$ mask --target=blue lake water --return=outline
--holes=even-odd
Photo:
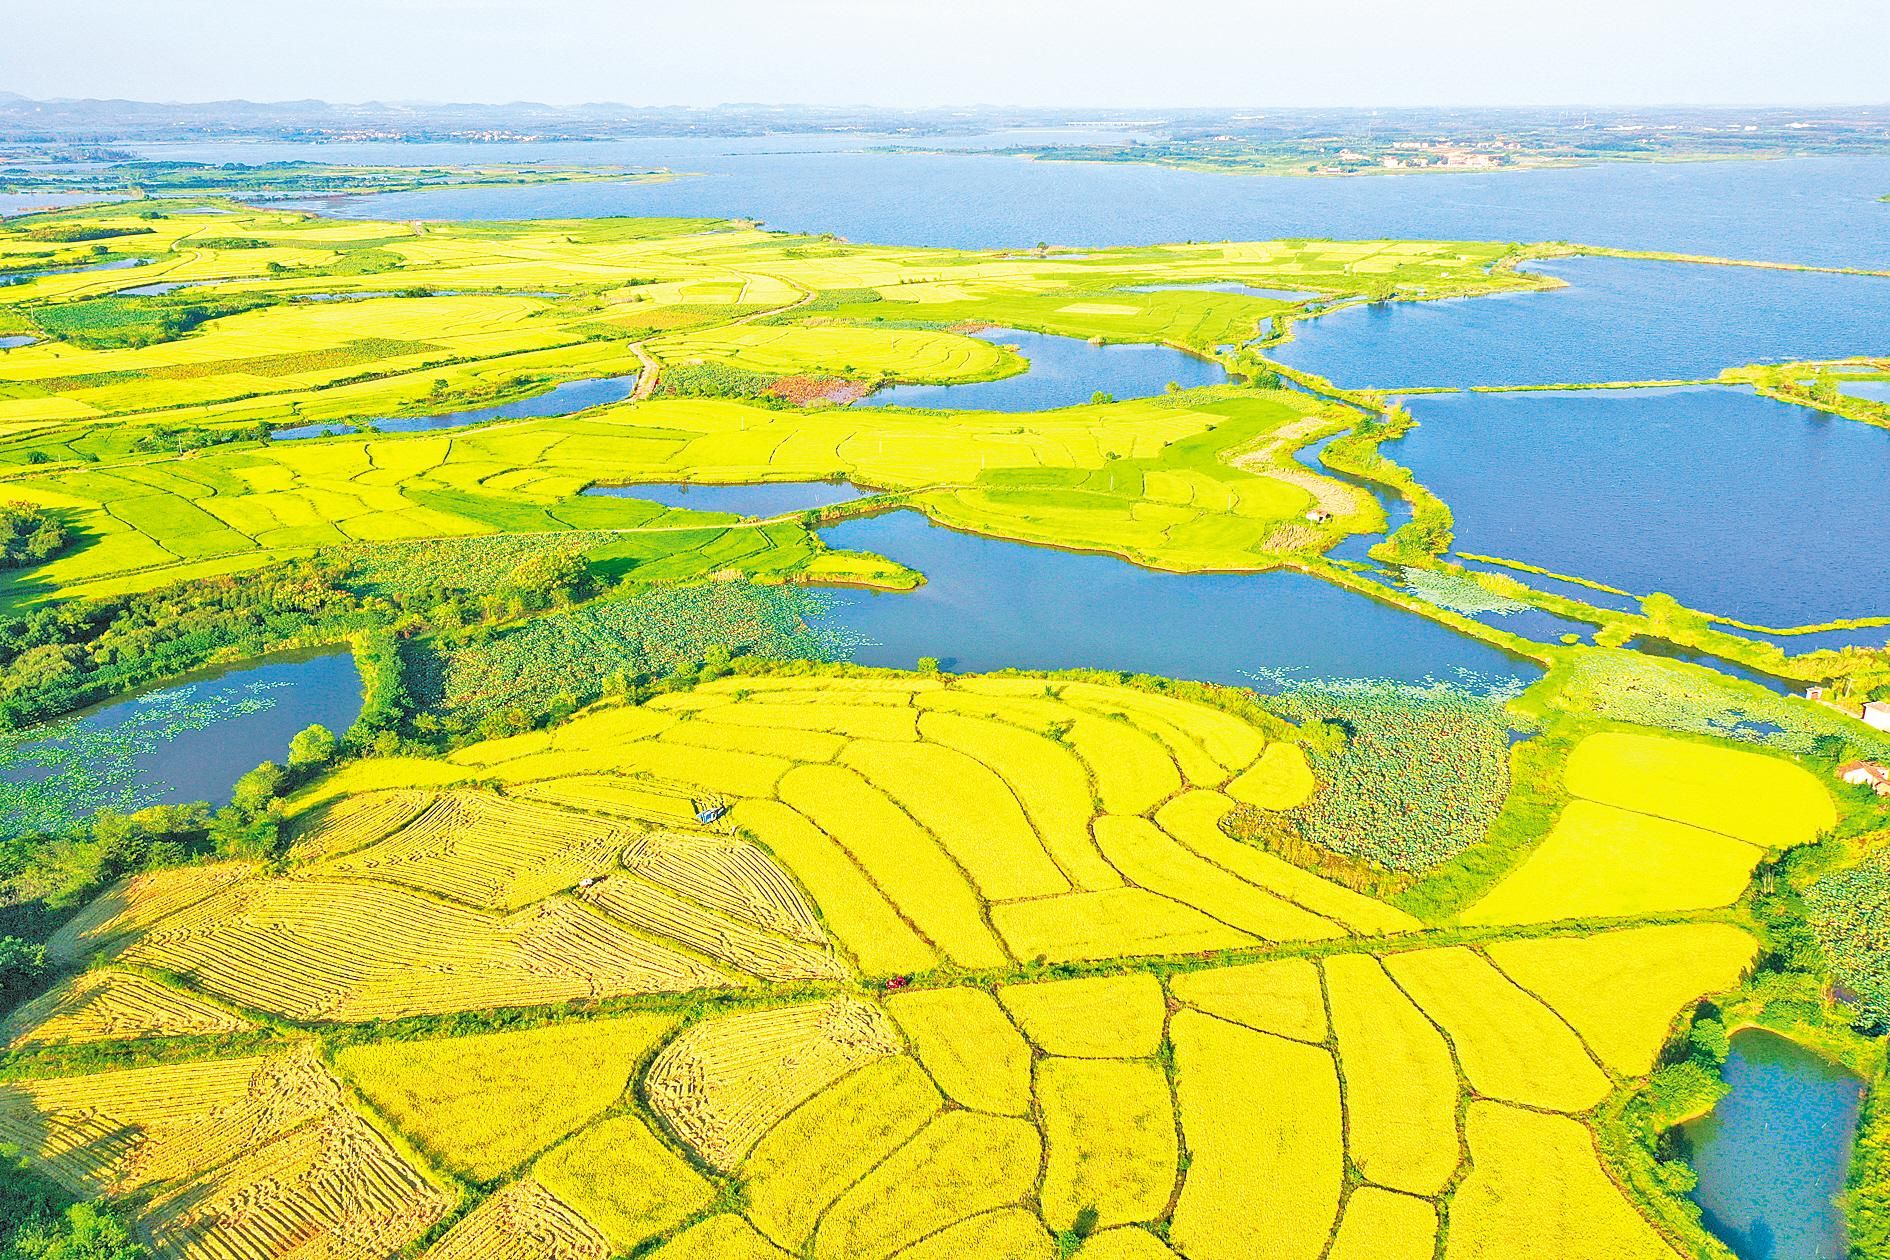
[[[652,483],[588,487],[583,495],[640,499],[669,507],[708,512],[732,513],[745,517],[767,517],[824,507],[857,499],[875,493],[848,482],[784,482],[743,485],[713,485],[694,483]]]
[[[1850,381],[1842,384],[1841,389],[1843,393],[1859,398],[1877,402],[1890,403],[1890,381]]]
[[[910,510],[840,523],[819,531],[829,547],[882,554],[923,572],[928,582],[914,592],[839,591],[826,619],[869,640],[852,655],[862,664],[909,668],[921,657],[934,656],[952,670],[1099,668],[1253,687],[1257,670],[1283,670],[1306,679],[1372,677],[1412,682],[1477,678],[1535,680],[1542,671],[1535,665],[1386,604],[1300,573],[1174,575],[1151,571],[1110,556],[1069,552],[972,535],[933,525],[921,514]]]
[[[1382,448],[1454,508],[1458,550],[1516,560],[1642,594],[1662,590],[1692,607],[1768,626],[1791,626],[1890,613],[1883,557],[1890,553],[1890,517],[1880,498],[1890,472],[1890,432],[1724,386],[1663,389],[1423,395],[1408,402],[1418,425],[1409,435]]]
[[[363,684],[350,652],[330,650],[286,655],[193,675],[76,713],[50,725],[0,737],[0,838],[82,821],[98,808],[136,809],[145,805],[203,800],[224,804],[236,779],[264,760],[284,761],[291,737],[316,722],[339,735],[353,723],[363,704]]]
[[[35,344],[38,339],[32,336],[24,335],[0,336],[0,350],[13,349]]]
[[[498,144],[179,144],[131,146],[144,158],[225,161],[301,160],[404,164],[524,161],[662,166],[699,175],[653,184],[595,183],[422,191],[317,203],[328,213],[384,219],[489,219],[625,215],[748,216],[786,230],[836,233],[856,241],[970,248],[1030,248],[1038,242],[1091,247],[1187,240],[1384,237],[1483,240],[1564,240],[1620,247],[1824,265],[1890,267],[1890,206],[1878,200],[1890,186],[1890,157],[1820,157],[1775,161],[1615,164],[1574,169],[1330,179],[1249,177],[1124,164],[1036,162],[973,154],[891,154],[866,151],[899,137],[770,136],[737,138],[654,138],[592,143]]]
[[[1847,1250],[1843,1218],[1833,1201],[1844,1187],[1864,1085],[1851,1073],[1787,1039],[1762,1030],[1748,1029],[1735,1034],[1723,1076],[1732,1090],[1708,1116],[1683,1126],[1700,1183],[1693,1194],[1708,1227],[1743,1260],[1844,1260]]]
[[[1030,364],[1025,372],[998,380],[944,385],[893,385],[878,390],[853,405],[927,407],[1011,412],[1036,411],[1087,403],[1098,390],[1121,400],[1160,395],[1171,381],[1187,388],[1226,382],[1230,378],[1218,364],[1163,345],[1094,345],[1084,339],[994,327],[970,334],[994,343],[1015,346]]]
[[[1279,361],[1353,388],[1587,383],[1596,381],[1703,379],[1740,364],[1890,353],[1890,278],[1586,256],[1533,263],[1527,268],[1567,280],[1569,288],[1421,302],[1351,304],[1294,326],[1294,339],[1267,352]]]
[[[321,422],[273,430],[272,440],[291,440],[354,433],[365,424],[385,432],[415,432],[468,426],[499,420],[556,417],[628,399],[635,390],[638,374],[564,382],[543,393],[508,403],[430,415],[387,417],[360,422]]]

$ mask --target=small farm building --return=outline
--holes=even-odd
[[[1869,786],[1880,796],[1890,797],[1890,769],[1879,763],[1868,761],[1857,761],[1838,767],[1838,777],[1848,784],[1855,786]]]

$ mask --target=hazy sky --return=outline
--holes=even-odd
[[[260,99],[620,102],[649,105],[735,102],[1098,106],[1761,103],[1883,102],[1890,99],[1890,29],[1883,0],[1267,0],[411,0],[63,0],[49,5],[6,0],[0,26],[0,89],[38,97],[85,96],[167,100]]]

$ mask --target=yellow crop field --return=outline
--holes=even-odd
[[[1323,939],[1347,935],[1342,928],[1243,880],[1194,853],[1146,819],[1104,816],[1094,822],[1095,836],[1106,858],[1138,885],[1200,909],[1221,922],[1266,940]]]
[[[121,948],[123,962],[191,975],[194,986],[238,1004],[304,1019],[354,1019],[551,1002],[593,996],[727,986],[732,980],[681,954],[623,931],[571,901],[554,900],[505,918],[427,898],[416,892],[380,884],[284,877],[233,887],[185,909]]]
[[[448,1197],[399,1156],[381,1135],[341,1104],[340,1090],[309,1054],[295,1050],[270,1057],[180,1064],[0,1085],[0,1141],[18,1145],[35,1167],[77,1194],[136,1195],[132,1217],[161,1252],[267,1260],[297,1247],[306,1255],[388,1254],[419,1235],[449,1208]]]
[[[918,721],[923,739],[975,758],[999,775],[1024,808],[1049,854],[1078,889],[1095,890],[1120,887],[1122,878],[1102,857],[1090,836],[1089,823],[1094,810],[1090,782],[1082,764],[1063,747],[1041,734],[999,722],[947,712],[925,712]]]
[[[406,825],[431,803],[431,795],[398,790],[388,792],[355,794],[316,808],[296,819],[291,831],[291,851],[297,859],[311,860],[342,855],[370,845]]]
[[[781,799],[834,838],[941,951],[958,964],[974,967],[1000,967],[1011,960],[985,924],[978,896],[942,848],[907,815],[857,773],[841,767],[803,766],[789,773],[781,782]]]
[[[1580,917],[1621,917],[1728,905],[1742,893],[1763,851],[1752,845],[1700,828],[1585,800],[1569,802],[1548,834],[1519,866],[1461,916],[1465,922],[1484,924],[1533,923]]]
[[[1384,960],[1386,969],[1417,1005],[1443,1028],[1472,1087],[1485,1096],[1554,1110],[1583,1111],[1603,1099],[1611,1084],[1566,1024],[1467,948],[1446,948],[1388,955]]]
[[[1338,1214],[1343,1168],[1339,1081],[1328,1051],[1254,1031],[1186,1010],[1174,1016],[1171,1035],[1175,1046],[1179,1115],[1191,1161],[1173,1220],[1170,1239],[1189,1260],[1244,1260],[1257,1254],[1284,1260],[1317,1260],[1324,1252]],[[1254,1194],[1256,1185],[1269,1188],[1264,1198]]]
[[[740,801],[729,817],[764,841],[800,878],[818,901],[836,938],[850,952],[861,970],[870,976],[929,970],[940,958],[837,842],[805,817],[776,801]]]
[[[1337,1236],[1326,1260],[1429,1260],[1435,1253],[1438,1221],[1435,1207],[1426,1200],[1365,1185],[1355,1189],[1347,1199]]]
[[[609,1260],[611,1245],[585,1220],[532,1179],[526,1178],[500,1189],[463,1218],[424,1253],[426,1260]]]
[[[954,1224],[898,1253],[900,1260],[961,1260],[965,1257],[1002,1257],[1006,1260],[1056,1260],[1059,1250],[1036,1215],[1027,1209],[1012,1207],[989,1211]]]
[[[1155,1055],[1162,1037],[1166,1006],[1159,982],[1144,972],[1123,975],[1003,986],[997,995],[1025,1035],[1046,1054],[1085,1058],[1135,1058]]]
[[[1125,1227],[1101,1231],[1093,1235],[1075,1252],[1079,1260],[1173,1260],[1177,1254],[1151,1234],[1139,1228]]]
[[[1604,1064],[1624,1076],[1648,1074],[1679,1013],[1701,997],[1733,987],[1755,960],[1759,944],[1747,931],[1726,923],[1698,923],[1629,928],[1591,935],[1494,942],[1485,947],[1495,964],[1516,983],[1541,999],[1572,1025]]]
[[[527,801],[516,801],[487,792],[451,792],[442,794],[390,838],[314,866],[321,875],[385,880],[408,885],[479,908],[510,912],[611,867],[632,833],[622,825]]]
[[[663,1260],[789,1260],[787,1254],[771,1244],[740,1216],[721,1214],[709,1218],[677,1235],[670,1241],[650,1254]]]
[[[914,1047],[921,1064],[950,1098],[966,1107],[1002,1115],[1023,1116],[1029,1113],[1031,1096],[1031,1050],[991,995],[979,989],[954,988],[906,992],[890,998],[886,1005]]]
[[[851,744],[841,759],[901,807],[938,840],[949,855],[968,872],[981,895],[990,901],[1062,894],[1071,887],[1047,854],[1013,794],[988,768],[962,753],[928,743],[893,743],[859,740]]]
[[[133,876],[117,882],[61,926],[48,942],[48,957],[68,964],[95,950],[108,949],[169,916],[185,910],[251,874],[251,868],[238,862],[162,869]]]
[[[615,1254],[630,1251],[651,1238],[665,1233],[711,1204],[715,1188],[658,1140],[643,1121],[632,1115],[616,1115],[598,1122],[541,1157],[532,1170],[535,1179],[604,1235]]]
[[[1300,805],[1310,798],[1316,787],[1316,781],[1301,749],[1294,744],[1276,743],[1269,746],[1256,764],[1227,784],[1227,794],[1236,800],[1269,810],[1285,810]]]
[[[660,359],[673,362],[700,360],[729,363],[757,372],[892,378],[904,381],[935,383],[991,378],[1022,369],[1021,361],[992,342],[949,332],[833,326],[746,326],[654,339],[651,349]]]
[[[1571,754],[1564,774],[1571,793],[1587,799],[1716,831],[1765,848],[1783,848],[1808,841],[1836,824],[1836,811],[1828,790],[1802,768],[1776,757],[1664,737],[1605,732],[1587,736]]]
[[[84,973],[15,1010],[0,1026],[0,1044],[9,1049],[127,1039],[212,1035],[250,1030],[257,1025],[217,1005],[134,972],[104,969]]]
[[[991,919],[1016,956],[1056,962],[1189,953],[1256,945],[1258,939],[1219,922],[1196,909],[1142,889],[1126,887],[1058,898],[1001,904],[992,908]]]
[[[1172,799],[1156,812],[1156,822],[1173,838],[1213,864],[1308,911],[1363,934],[1385,934],[1414,930],[1422,925],[1410,914],[1306,871],[1256,847],[1236,841],[1220,829],[1219,822],[1235,804],[1228,797],[1209,791],[1191,791]]]
[[[1525,1111],[1495,1102],[1472,1102],[1465,1121],[1473,1169],[1453,1198],[1445,1255],[1448,1260],[1503,1260],[1530,1254],[1608,1257],[1612,1260],[1670,1260],[1678,1254],[1629,1206],[1600,1166],[1589,1132],[1574,1120]]]
[[[848,971],[829,949],[770,933],[741,920],[719,914],[668,889],[627,873],[602,877],[578,894],[581,900],[628,927],[662,936],[725,967],[771,982],[830,981],[844,978]]]
[[[1034,1188],[1041,1160],[1041,1138],[1028,1122],[964,1111],[942,1113],[847,1192],[830,1208],[815,1234],[812,1253],[816,1260],[880,1260],[952,1224],[992,1210],[1022,1203]]]
[[[490,1180],[587,1123],[618,1101],[630,1084],[633,1070],[676,1022],[671,1016],[644,1015],[453,1038],[372,1043],[343,1047],[334,1058],[339,1071],[433,1157],[475,1180]]]
[[[1218,765],[1220,776],[1232,775],[1258,759],[1268,743],[1264,734],[1240,718],[1201,704],[1136,690],[1076,682],[1060,686],[1059,699],[1103,714],[1122,712],[1135,724],[1162,738],[1179,759],[1184,755],[1177,750],[1178,740],[1190,741]],[[1201,782],[1190,772],[1190,780]]]
[[[1368,1182],[1426,1197],[1438,1194],[1460,1163],[1457,1115],[1459,1084],[1450,1047],[1425,1016],[1398,990],[1375,958],[1358,955],[1332,957],[1323,962],[1341,1071],[1346,1085],[1348,1154]]]
[[[1206,1013],[1249,1028],[1312,1043],[1323,1043],[1328,1037],[1328,1020],[1317,967],[1306,960],[1287,959],[1277,961],[1186,972],[1174,975],[1169,983],[1176,1000]]]
[[[656,830],[639,835],[628,844],[619,858],[626,869],[728,917],[809,945],[823,945],[827,938],[814,906],[781,867],[756,845],[726,836]]]
[[[668,1044],[651,1065],[644,1085],[652,1107],[706,1162],[729,1171],[739,1164],[766,1132],[808,1098],[869,1059],[904,1052],[898,1031],[880,1007],[844,997],[831,1000],[741,1014],[695,1024]]]
[[[924,1128],[939,1111],[942,1100],[938,1090],[910,1057],[876,1058],[807,1101],[764,1136],[741,1167],[751,1220],[776,1243],[798,1255],[821,1215],[844,1191]]]
[[[1100,1226],[1155,1220],[1165,1212],[1175,1185],[1177,1152],[1175,1119],[1167,1079],[1158,1063],[1090,1059],[1045,1058],[1037,1066],[1035,1086],[1047,1149],[1044,1181],[1040,1193],[1043,1220],[1054,1229],[1069,1229],[1084,1208],[1094,1207]]]

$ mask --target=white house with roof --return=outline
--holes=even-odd
[[[1879,730],[1890,731],[1890,701],[1875,701],[1864,704],[1861,715],[1865,723]]]

